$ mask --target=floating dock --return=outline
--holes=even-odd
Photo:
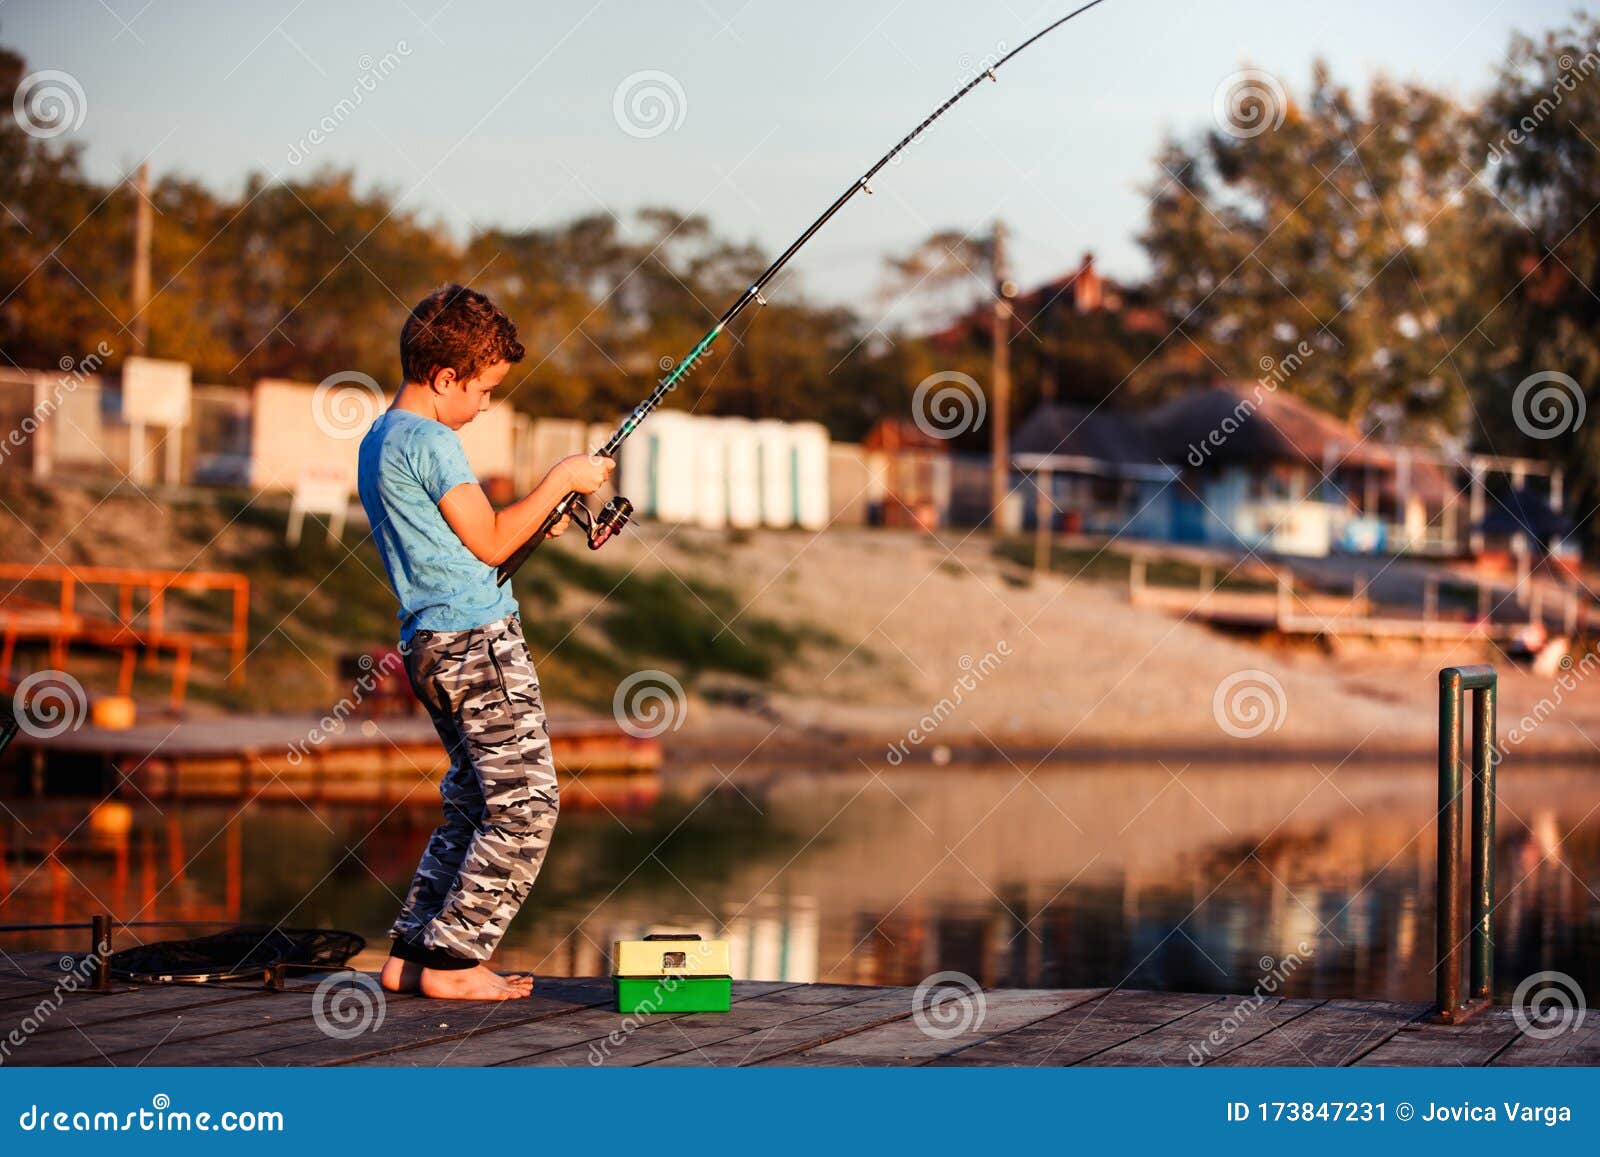
[[[1600,1017],[1543,1040],[1523,1033],[1509,1008],[1493,1008],[1460,1027],[1429,1024],[1425,1002],[1265,998],[1105,989],[996,990],[965,994],[927,1014],[915,988],[735,981],[731,1012],[711,1014],[620,1015],[609,979],[540,979],[531,998],[500,1003],[448,1002],[380,993],[370,973],[343,988],[339,1020],[331,1020],[316,977],[297,979],[281,993],[258,987],[119,986],[110,993],[60,992],[60,953],[13,954],[0,969],[0,1037],[30,1020],[33,1026],[5,1063],[26,1065],[709,1066],[787,1065],[808,1066],[1289,1066],[1594,1065],[1600,1062]]]
[[[148,722],[122,731],[86,726],[48,738],[18,735],[11,750],[17,770],[12,794],[113,794],[126,799],[212,801],[298,799],[310,803],[396,802],[437,783],[447,766],[442,745],[427,716],[403,715],[371,719],[334,720],[296,716],[233,716],[211,719]],[[558,770],[564,773],[564,806],[598,801],[646,804],[656,799],[661,753],[657,740],[626,735],[610,718],[552,719],[552,747]],[[432,792],[425,789],[419,798],[432,803]]]

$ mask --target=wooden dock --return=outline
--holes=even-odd
[[[1225,569],[1258,588],[1217,587],[1218,564],[1202,563],[1197,586],[1152,585],[1148,580],[1148,559],[1135,555],[1130,564],[1128,596],[1131,605],[1149,608],[1170,616],[1230,628],[1292,636],[1403,639],[1427,643],[1481,642],[1510,645],[1535,623],[1570,639],[1590,626],[1592,607],[1571,588],[1547,609],[1543,586],[1533,583],[1526,613],[1517,605],[1496,617],[1497,599],[1490,586],[1478,584],[1476,611],[1457,606],[1446,611],[1440,604],[1441,575],[1426,576],[1419,605],[1380,606],[1372,597],[1365,577],[1355,579],[1348,594],[1310,589],[1297,583],[1289,569],[1258,564]],[[1270,589],[1262,584],[1263,576],[1272,580]]]
[[[607,979],[540,979],[532,998],[502,1003],[439,1002],[412,996],[377,996],[374,985],[345,999],[366,995],[374,1012],[363,1022],[343,1022],[336,1036],[318,1026],[315,977],[297,980],[283,993],[252,987],[120,986],[109,995],[76,991],[54,999],[62,974],[55,952],[0,956],[0,1041],[16,1028],[24,1039],[5,1056],[5,1063],[26,1065],[707,1066],[1069,1066],[1241,1066],[1594,1065],[1600,1062],[1600,1018],[1546,1041],[1522,1034],[1509,1009],[1494,1008],[1460,1028],[1426,1024],[1427,1004],[1412,1002],[1268,998],[1256,1008],[1248,997],[1100,989],[992,990],[928,1032],[919,1023],[915,988],[735,981],[733,1009],[727,1014],[618,1015]]]
[[[336,803],[395,802],[438,780],[446,766],[442,744],[426,715],[402,715],[371,719],[330,720],[311,717],[262,715],[148,722],[122,731],[86,726],[44,739],[18,734],[9,753],[18,770],[12,794],[89,793],[152,801],[278,799]],[[566,773],[564,804],[582,806],[590,794],[603,803],[650,803],[658,796],[659,741],[627,735],[609,718],[552,719],[552,748],[558,771]]]

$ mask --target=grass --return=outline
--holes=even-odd
[[[832,645],[838,641],[825,630],[792,628],[745,610],[733,590],[669,571],[644,573],[606,566],[574,552],[555,550],[536,555],[539,565],[533,576],[536,586],[555,590],[566,584],[602,597],[603,603],[593,620],[618,655],[673,664],[691,680],[704,673],[719,672],[767,682],[777,673],[786,658],[807,644]]]

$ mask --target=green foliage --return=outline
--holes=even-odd
[[[1558,458],[1572,471],[1575,510],[1591,511],[1600,499],[1600,251],[1600,232],[1593,214],[1600,201],[1600,17],[1579,13],[1570,27],[1550,32],[1540,39],[1516,36],[1496,87],[1482,109],[1475,161],[1486,166],[1486,178],[1501,198],[1505,209],[1496,251],[1503,266],[1495,302],[1480,330],[1466,336],[1466,346],[1494,344],[1501,353],[1493,372],[1484,376],[1475,392],[1482,440],[1505,452]],[[1516,424],[1513,402],[1516,387],[1527,375],[1549,371],[1565,373],[1583,389],[1589,419],[1551,439],[1531,439]]]
[[[954,229],[934,232],[907,253],[887,258],[884,301],[904,304],[911,317],[908,327],[931,331],[924,336],[898,331],[892,350],[879,351],[875,365],[892,381],[916,384],[935,372],[961,371],[981,384],[991,381],[995,290],[994,242],[991,236],[965,235]],[[1116,396],[1119,403],[1135,400],[1155,374],[1148,372],[1129,382],[1155,351],[1160,335],[1131,327],[1121,308],[1078,311],[1072,291],[1063,285],[1048,285],[1014,298],[1008,348],[1012,381],[1010,412],[1013,427],[1043,401],[1064,401],[1096,406]],[[956,448],[981,454],[989,450],[989,428],[980,425],[952,442]],[[909,387],[879,402],[880,412],[909,416]]]
[[[354,172],[326,169],[278,181],[253,173],[235,198],[173,175],[161,175],[152,188],[155,219],[149,353],[191,362],[197,381],[245,384],[266,376],[316,382],[342,369],[365,372],[381,383],[397,384],[396,339],[409,307],[442,281],[467,280],[497,299],[516,320],[530,355],[502,387],[519,407],[542,416],[611,421],[650,390],[666,362],[683,356],[766,263],[756,246],[719,237],[705,218],[648,207],[625,222],[605,212],[529,229],[479,229],[460,244],[440,225],[402,207],[396,191],[361,187]],[[84,172],[78,148],[27,136],[9,115],[0,121],[0,352],[17,366],[49,367],[107,342],[113,372],[127,352],[136,193],[129,186],[98,184]],[[820,415],[842,435],[860,435],[875,414],[864,380],[871,358],[857,343],[858,321],[847,309],[809,304],[792,280],[776,293],[763,321],[727,334],[666,404],[711,413],[791,420]],[[7,109],[26,66],[18,55],[0,49],[0,100]]]
[[[569,551],[547,550],[535,555],[555,578],[604,599],[593,619],[618,653],[645,660],[671,664],[692,679],[705,673],[720,672],[764,681],[772,677],[786,657],[807,642],[826,644],[835,641],[822,632],[797,630],[742,610],[739,600],[728,588],[684,578],[669,570],[647,573],[603,566]]]
[[[1269,123],[1235,136],[1215,128],[1198,142],[1169,141],[1152,182],[1149,223],[1142,239],[1154,267],[1151,289],[1182,322],[1179,352],[1191,344],[1203,357],[1198,374],[1254,380],[1304,343],[1311,352],[1283,387],[1358,423],[1388,418],[1397,432],[1460,432],[1465,422],[1469,388],[1488,353],[1457,348],[1493,302],[1496,261],[1483,246],[1499,207],[1460,159],[1474,131],[1470,111],[1443,93],[1378,77],[1361,99],[1319,65],[1304,99],[1269,97],[1260,111]]]
[[[1569,506],[1589,512],[1600,495],[1600,422],[1569,427],[1556,438],[1532,438],[1516,419],[1514,392],[1531,373],[1555,371],[1576,380],[1591,408],[1600,385],[1600,238],[1589,217],[1600,197],[1600,18],[1578,13],[1570,26],[1534,39],[1519,35],[1485,99],[1470,105],[1436,91],[1379,77],[1360,98],[1318,66],[1309,94],[1265,111],[1284,114],[1278,126],[1239,138],[1214,130],[1198,141],[1171,140],[1160,158],[1144,242],[1155,268],[1149,289],[1184,321],[1173,351],[1199,350],[1202,372],[1253,380],[1305,340],[1313,352],[1282,386],[1386,438],[1404,437],[1565,462],[1570,471]]]
[[[1600,494],[1600,420],[1550,440],[1530,439],[1513,419],[1511,395],[1531,372],[1561,371],[1591,395],[1600,385],[1600,233],[1591,214],[1600,190],[1600,18],[1579,12],[1568,25],[1537,38],[1519,36],[1481,101],[1379,76],[1360,93],[1318,66],[1308,88],[1267,109],[1266,131],[1231,135],[1215,127],[1169,140],[1156,160],[1144,243],[1153,275],[1132,292],[1148,316],[1135,327],[1114,310],[1077,314],[1059,301],[1019,319],[1012,332],[1013,420],[1045,398],[1132,405],[1203,378],[1255,379],[1303,343],[1313,351],[1282,386],[1378,435],[1561,458],[1574,472],[1573,505],[1587,510]],[[515,405],[539,415],[607,421],[634,403],[764,265],[767,255],[749,241],[719,235],[707,218],[653,206],[624,219],[601,212],[553,224],[477,229],[462,240],[346,171],[320,170],[279,182],[252,174],[234,196],[169,173],[157,180],[150,353],[192,362],[198,381],[246,383],[267,375],[315,381],[345,369],[395,383],[395,337],[409,305],[442,280],[469,279],[501,301],[518,321],[531,355],[505,383]],[[773,303],[729,332],[666,404],[703,413],[822,420],[837,439],[858,440],[879,417],[908,417],[911,390],[932,372],[958,370],[988,382],[994,252],[984,223],[941,231],[889,262],[883,303],[904,300],[908,324],[888,336],[847,310],[807,302],[792,277],[768,294]],[[113,371],[127,350],[135,194],[88,177],[77,145],[33,138],[6,116],[0,133],[0,355],[17,365],[46,368],[107,342]],[[0,48],[0,107],[8,107],[27,65]],[[1182,321],[1172,336],[1147,324],[1165,315]],[[981,451],[988,433],[979,429],[958,445]]]

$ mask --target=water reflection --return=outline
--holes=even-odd
[[[502,964],[564,974],[605,974],[610,941],[656,930],[692,928],[731,940],[740,977],[903,984],[952,968],[996,986],[1069,987],[1111,985],[1202,992],[1243,992],[1292,960],[1281,990],[1293,995],[1427,1000],[1432,995],[1434,774],[1429,767],[1182,769],[1159,766],[1044,769],[1029,777],[986,769],[750,775],[736,781],[673,775],[659,799],[632,813],[565,815],[539,888],[503,946]],[[244,809],[107,804],[93,810],[65,801],[11,805],[15,815],[0,824],[0,919],[10,922],[78,919],[99,908],[125,919],[243,919],[351,928],[378,946],[435,816],[427,809],[260,807]],[[1503,999],[1527,973],[1558,968],[1600,994],[1600,771],[1511,769],[1503,775],[1498,836],[1497,982]],[[63,936],[31,947],[73,945]]]

